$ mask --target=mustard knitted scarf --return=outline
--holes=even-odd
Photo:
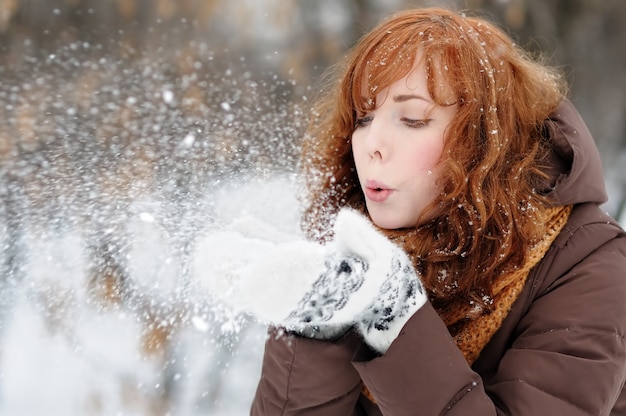
[[[573,206],[560,206],[548,210],[544,237],[534,245],[529,247],[527,259],[524,265],[505,275],[495,282],[492,292],[493,294],[492,304],[489,312],[476,315],[458,322],[446,322],[448,328],[456,343],[470,365],[477,359],[482,350],[502,324],[524,287],[528,276],[533,267],[539,263],[546,253],[567,222]],[[370,400],[375,401],[364,385],[363,392]],[[467,315],[460,312],[457,316]]]
[[[524,288],[529,273],[542,259],[567,222],[573,206],[552,207],[548,212],[548,219],[544,236],[538,243],[529,248],[527,260],[523,266],[505,275],[495,282],[493,289],[493,300],[491,312],[480,315],[459,325],[455,325],[453,329],[449,327],[457,345],[470,365],[476,360],[484,347],[499,328],[502,322],[508,314],[512,306]]]

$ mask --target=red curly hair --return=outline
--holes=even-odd
[[[492,285],[500,275],[523,265],[528,248],[543,234],[544,215],[550,204],[539,191],[546,178],[541,169],[547,158],[549,145],[543,122],[564,98],[566,91],[565,79],[556,69],[543,65],[515,44],[507,34],[487,20],[438,8],[424,8],[404,11],[390,17],[364,36],[345,58],[328,73],[327,84],[312,111],[312,119],[303,145],[302,162],[306,184],[305,210],[303,214],[303,228],[310,238],[325,241],[330,238],[330,226],[339,208],[347,206],[366,212],[364,197],[358,182],[351,147],[351,138],[358,114],[366,112],[376,91],[384,89],[407,74],[414,66],[418,51],[422,54],[427,72],[429,93],[438,105],[449,105],[450,91],[456,99],[458,113],[446,131],[442,163],[444,167],[440,183],[441,194],[429,207],[438,213],[433,220],[415,229],[381,230],[411,254],[435,308],[446,309],[454,302],[477,302],[488,309]],[[372,97],[363,97],[363,91],[371,91]]]

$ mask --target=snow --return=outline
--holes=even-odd
[[[148,200],[135,202],[136,215],[129,215],[131,246],[127,258],[131,277],[152,303],[163,302],[163,308],[170,311],[151,321],[143,316],[139,296],[136,304],[107,303],[95,298],[89,288],[89,262],[85,254],[85,237],[76,229],[52,230],[31,229],[27,232],[26,245],[31,254],[23,267],[25,280],[14,287],[13,305],[4,319],[0,341],[0,414],[8,416],[37,415],[143,415],[154,414],[227,416],[247,414],[259,375],[266,328],[255,323],[229,318],[205,303],[209,293],[195,293],[182,300],[193,311],[181,320],[175,312],[178,272],[181,260],[163,228],[158,203]],[[219,259],[220,267],[243,258],[261,255],[265,246],[299,237],[298,225],[297,182],[291,174],[277,174],[270,177],[239,179],[224,182],[213,194],[213,218],[200,233],[191,260],[191,287],[215,290],[204,284],[212,280],[206,274],[213,259]],[[171,330],[166,345],[146,345],[146,338],[156,329]],[[236,247],[229,244],[229,237],[238,243]]]
[[[0,87],[5,135],[0,138],[0,335],[0,415],[207,415],[246,415],[258,380],[266,328],[234,313],[215,301],[229,289],[227,280],[215,281],[213,272],[229,276],[230,268],[264,254],[274,244],[299,237],[298,184],[293,174],[302,122],[297,104],[286,100],[288,91],[272,71],[255,77],[242,61],[232,68],[225,68],[202,43],[193,61],[196,73],[177,73],[171,63],[150,56],[128,61],[101,51],[98,46],[75,42],[41,58],[26,56],[35,67],[7,73]]]
[[[293,148],[305,119],[301,110],[285,104],[290,96],[285,86],[296,82],[282,79],[272,71],[262,74],[242,57],[231,65],[226,57],[211,51],[207,44],[194,42],[187,58],[191,73],[173,73],[171,63],[146,55],[133,63],[105,54],[100,45],[77,41],[41,58],[24,53],[25,71],[4,74],[0,87],[5,135],[0,137],[0,300],[0,416],[77,415],[126,415],[225,416],[247,414],[258,381],[266,328],[241,317],[215,301],[232,289],[227,278],[234,268],[267,255],[276,244],[300,238],[296,176],[279,171],[293,167]],[[255,14],[253,23],[244,32],[236,21],[224,27],[241,39],[253,35],[274,68],[281,67],[284,56],[279,52],[286,38],[281,25],[267,25],[263,15]],[[329,1],[318,13],[331,32],[339,34],[349,17],[346,11]],[[131,283],[126,293],[100,282],[93,274],[116,279],[117,270],[106,270],[106,255],[123,269]],[[605,207],[615,213],[622,193],[622,170],[608,172],[611,199]],[[227,8],[242,7],[232,1]]]

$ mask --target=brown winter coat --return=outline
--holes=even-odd
[[[436,312],[428,303],[411,318],[383,357],[375,356],[354,333],[336,342],[321,341],[292,336],[277,337],[273,329],[267,341],[261,377],[251,411],[251,415],[312,415],[335,416],[364,415],[510,415],[531,416],[626,415],[626,394],[624,387],[626,372],[626,233],[597,206],[606,200],[601,164],[593,139],[571,103],[564,101],[547,123],[555,145],[552,199],[558,204],[575,204],[569,221],[540,263],[531,271],[524,289],[501,326],[470,368]],[[376,405],[362,395],[362,382],[376,399]]]

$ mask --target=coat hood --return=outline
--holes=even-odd
[[[604,179],[604,174],[601,159],[592,135],[578,112],[569,100],[564,100],[550,116],[546,122],[546,128],[552,144],[552,152],[549,159],[549,167],[545,170],[550,179],[550,185],[543,191],[555,205],[565,205],[589,202],[601,204],[608,200]]]

